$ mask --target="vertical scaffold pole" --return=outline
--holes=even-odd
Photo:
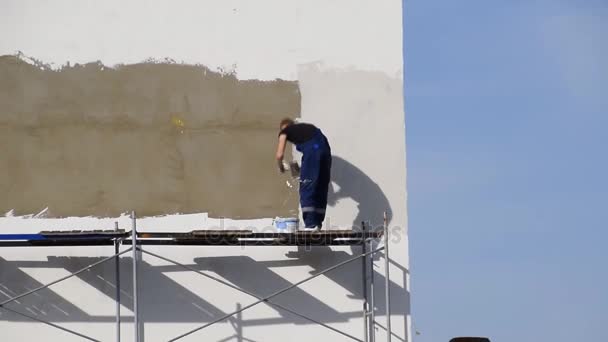
[[[115,297],[116,307],[116,341],[119,342],[121,341],[121,328],[120,297],[120,258],[117,256],[114,261],[115,261],[115,279],[116,293]],[[120,240],[115,238],[114,244],[114,248],[115,254],[118,254],[120,250]],[[119,229],[118,222],[115,222],[115,230],[117,233]]]
[[[366,256],[362,258],[362,276],[363,280],[362,284],[363,304],[363,313],[364,335],[364,342],[368,342],[369,330],[369,316],[368,303],[367,280],[367,261],[368,257]],[[362,254],[366,254],[367,250],[367,242],[365,238],[365,231],[366,227],[364,221],[361,224],[361,230],[364,236],[361,244],[362,248]]]
[[[389,231],[387,219],[387,213],[385,210],[384,215],[384,242],[385,264],[385,285],[386,307],[386,322],[387,342],[391,342],[392,333],[391,328],[391,321],[390,298],[390,276],[389,245]]]
[[[134,342],[140,342],[139,333],[140,333],[139,326],[138,296],[138,289],[137,272],[138,268],[137,251],[137,239],[136,218],[135,211],[131,211],[132,226],[131,237],[132,241],[133,263],[133,270],[132,268],[133,276],[133,301],[134,323]]]
[[[375,297],[374,280],[375,276],[374,265],[374,254],[369,255],[370,282],[370,286],[369,290],[370,294],[370,300],[369,304],[370,308],[370,337],[369,342],[375,342]],[[369,241],[370,247],[369,245],[369,250],[374,250],[373,241],[371,238]]]

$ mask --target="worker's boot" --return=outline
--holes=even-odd
[[[307,231],[312,232],[321,230],[322,226],[320,225],[316,225],[318,226],[310,227],[305,227],[300,230],[304,231]]]

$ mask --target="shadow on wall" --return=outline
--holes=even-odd
[[[288,253],[289,258],[297,255],[297,260],[257,261],[247,256],[228,256],[197,258],[189,267],[217,275],[242,289],[260,296],[265,296],[293,284],[272,270],[279,267],[310,266],[313,274],[352,257],[347,251],[330,251],[320,247],[313,247],[307,251]],[[171,278],[170,273],[188,271],[176,265],[154,266],[144,260],[140,262],[139,274],[141,285],[139,297],[142,317],[145,322],[208,322],[226,313]],[[93,263],[101,261],[104,257],[48,257],[48,261],[10,261],[0,258],[2,273],[0,277],[0,302],[43,285],[22,269],[62,269],[69,272],[75,272]],[[50,287],[8,304],[8,308],[55,322],[115,322],[115,316],[96,316],[85,313],[92,308],[80,308],[57,293]],[[308,292],[296,287],[272,300],[298,312],[324,322],[345,322],[361,316],[361,311],[341,312],[321,301]],[[116,278],[114,261],[108,261],[74,277],[100,292],[106,300],[114,301],[116,293]],[[347,292],[343,295],[354,300],[362,298],[361,264],[351,263],[341,269],[327,273],[327,277],[343,288]],[[133,310],[132,281],[132,259],[124,256],[120,261],[120,274],[121,304],[129,310]],[[243,323],[248,326],[280,324],[312,324],[308,321],[301,319],[279,309],[275,309],[281,317],[249,320]],[[26,318],[0,309],[0,321],[30,321]],[[207,287],[202,292],[208,293],[222,289],[220,293],[238,292],[218,284],[211,288]],[[402,291],[401,287],[391,281],[394,292]],[[124,321],[130,321],[130,314],[123,311]],[[383,282],[384,278],[378,277],[377,282]],[[376,309],[383,309],[380,303]]]
[[[358,211],[352,223],[353,229],[360,229],[364,223],[367,229],[378,230],[383,230],[383,212],[387,213],[387,224],[389,228],[393,217],[392,209],[388,199],[378,184],[357,167],[339,156],[332,155],[332,183],[328,198],[328,205],[335,206],[341,199],[348,198],[356,202]],[[364,253],[360,246],[351,246],[351,254],[343,252],[337,252],[328,247],[316,247],[314,252],[307,257],[305,249],[299,246],[297,253],[288,253],[288,257],[299,259],[292,263],[296,264],[304,260],[315,269],[313,273],[322,269],[318,261],[340,256],[344,261],[353,255]],[[410,293],[400,286],[391,281],[391,301],[395,303],[401,303],[404,305],[391,306],[392,314],[405,317],[410,314]],[[379,315],[383,315],[386,309],[384,284],[385,280],[383,275],[374,271],[374,280],[377,284],[375,294],[376,298],[375,309]],[[326,275],[335,282],[344,286],[357,284],[344,278],[344,274],[333,272]],[[409,276],[409,270],[395,262],[391,261],[392,266],[398,268],[402,276],[401,283],[406,284]],[[375,264],[379,261],[382,254],[376,252],[374,256]],[[404,332],[408,329],[406,320],[404,319]],[[378,244],[374,243],[371,248],[377,248]]]
[[[310,274],[314,274],[361,253],[361,247],[352,245],[350,251],[345,247],[298,247],[296,251],[288,252],[284,259],[269,261],[258,261],[246,255],[203,257],[197,258],[189,266],[195,269],[217,275],[240,288],[260,296],[268,295],[293,284],[272,269],[287,267],[311,267]],[[143,260],[140,265],[142,319],[146,322],[208,322],[227,313],[171,278],[171,273],[186,271],[183,267],[172,265],[154,266]],[[349,198],[358,203],[358,211],[352,225],[356,228],[361,221],[372,222],[376,227],[382,223],[382,211],[387,210],[391,219],[390,205],[379,186],[359,169],[342,158],[334,155],[333,180],[335,186],[330,194],[330,202],[335,205],[340,199]],[[104,257],[63,257],[49,256],[46,261],[8,261],[0,258],[0,301],[42,285],[22,270],[29,268],[54,268],[74,272],[102,259]],[[7,307],[29,314],[39,315],[45,319],[55,322],[114,322],[115,316],[93,316],[50,289],[45,289],[39,293],[21,299],[19,303],[11,303]],[[314,292],[294,288],[272,300],[277,303],[328,324],[344,322],[362,317],[361,311],[339,311],[314,296]],[[343,297],[355,300],[362,299],[363,282],[360,262],[353,262],[340,269],[325,274],[321,279],[329,280],[344,289]],[[76,276],[82,281],[102,294],[107,301],[113,301],[115,297],[115,266],[113,260]],[[237,317],[230,320],[238,335],[243,336],[242,327],[281,324],[313,324],[308,321],[274,308],[279,317],[242,320]],[[128,309],[132,310],[132,258],[122,256],[120,263],[122,305]],[[390,281],[392,302],[404,304],[394,306],[391,314],[405,318],[409,313],[409,293],[395,281]],[[378,316],[383,316],[385,311],[384,294],[384,276],[376,272],[376,311]],[[24,317],[0,310],[0,321],[27,321]],[[206,288],[200,293],[210,293],[214,291],[234,291],[217,284],[217,288]],[[404,283],[409,272],[398,264],[404,278],[400,283]],[[130,315],[123,313],[125,322],[131,320]]]
[[[360,229],[363,221],[367,226],[376,229],[381,229],[383,224],[383,212],[387,212],[388,223],[390,223],[392,216],[392,210],[389,201],[380,187],[361,170],[349,162],[338,156],[332,155],[332,182],[328,196],[328,206],[334,206],[342,199],[349,198],[357,203],[357,215],[353,220],[352,225],[353,229]]]
[[[139,295],[141,319],[148,323],[207,323],[227,313],[205,299],[201,293],[207,293],[211,298],[219,293],[225,295],[238,292],[219,284],[207,285],[197,294],[171,278],[174,272],[188,272],[183,267],[172,265],[154,266],[145,261],[140,261],[139,270],[140,291]],[[197,258],[187,266],[212,275],[217,275],[244,290],[260,296],[265,296],[289,286],[293,283],[278,274],[272,269],[287,267],[312,267],[310,274],[315,274],[353,256],[345,250],[332,250],[323,246],[287,253],[288,260],[258,261],[246,256],[226,256]],[[8,304],[7,308],[56,323],[69,322],[91,322],[110,323],[115,321],[115,315],[89,315],[92,308],[85,305],[80,307],[52,289],[48,288]],[[61,269],[74,272],[103,259],[103,257],[48,257],[48,261],[8,261],[0,258],[0,302],[7,299],[43,285],[22,269]],[[309,286],[306,291],[297,287],[271,300],[299,313],[328,324],[347,322],[361,317],[361,311],[341,311],[315,297]],[[92,300],[98,305],[114,301],[116,292],[115,265],[111,260],[75,277],[102,295]],[[324,274],[323,279],[328,279],[344,289],[344,293],[337,294],[352,300],[362,300],[362,282],[361,263],[353,262],[340,269]],[[229,321],[242,336],[244,327],[269,326],[280,324],[294,324],[301,325],[313,323],[272,306],[278,317],[245,319],[233,316]],[[120,259],[121,305],[128,310],[133,310],[132,281],[132,258],[126,257]],[[385,311],[384,298],[384,276],[375,272],[375,280],[377,285],[375,308],[377,316],[383,316]],[[391,280],[392,302],[397,303],[408,303],[409,296],[400,285]],[[19,322],[31,322],[28,318],[0,309],[0,321]],[[392,315],[405,317],[408,313],[409,305],[393,306]],[[132,314],[123,309],[122,322],[132,322]],[[192,287],[196,282],[190,281],[188,285]]]

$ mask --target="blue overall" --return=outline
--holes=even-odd
[[[303,154],[301,162],[300,181],[300,202],[302,210],[304,223],[307,228],[321,227],[322,223],[325,219],[325,215],[330,178],[332,160],[330,147],[326,138],[318,128],[313,138],[303,143],[296,145],[296,149]]]

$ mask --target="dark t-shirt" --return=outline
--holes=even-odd
[[[278,135],[285,134],[287,139],[287,140],[294,144],[298,144],[303,143],[313,138],[316,131],[317,127],[311,124],[305,123],[294,123],[284,128]]]

